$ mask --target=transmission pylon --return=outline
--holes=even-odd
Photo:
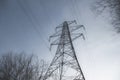
[[[74,21],[65,21],[60,25],[57,27],[56,26],[55,32],[51,37],[50,35],[50,39],[53,38],[55,39],[53,41],[52,39],[51,46],[54,45],[58,45],[56,53],[45,75],[43,80],[85,80],[85,78],[82,71],[76,55],[73,45],[72,41],[80,37],[83,37],[81,38],[85,39],[83,33],[79,33],[81,32],[79,31],[81,28],[85,29],[83,25],[72,26],[74,25],[72,24],[76,24],[76,23],[75,19]]]

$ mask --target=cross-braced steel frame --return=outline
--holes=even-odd
[[[56,31],[51,37],[50,35],[50,39],[53,38],[55,38],[51,44],[51,46],[54,45],[58,45],[56,53],[46,73],[43,80],[85,80],[85,78],[82,71],[76,55],[75,50],[73,46],[73,45],[72,41],[78,38],[79,37],[83,37],[81,38],[85,39],[83,33],[81,33],[78,31],[82,28],[85,29],[83,25],[72,26],[74,25],[72,24],[77,22],[75,20],[73,21],[64,21],[60,26],[56,27],[55,31]]]

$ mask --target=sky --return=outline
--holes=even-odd
[[[77,56],[82,69],[85,76],[86,80],[119,80],[120,78],[119,73],[120,75],[120,68],[119,70],[120,64],[120,48],[119,50],[120,44],[120,37],[119,39],[120,34],[117,34],[109,23],[108,20],[108,16],[103,15],[96,17],[94,13],[92,12],[91,7],[91,6],[95,0],[0,0],[0,54],[3,54],[11,51],[19,53],[20,52],[24,52],[28,54],[32,53],[36,55],[41,59],[45,59],[47,61],[51,61],[54,56],[55,52],[55,48],[51,51],[49,51],[49,44],[50,44],[48,40],[50,35],[55,32],[54,31],[55,27],[56,27],[60,24],[65,21],[69,21],[76,20],[77,24],[81,24],[85,26],[86,30],[87,31],[83,31],[84,35],[85,35],[86,39],[85,41],[80,38],[75,41],[74,42],[76,53]]]

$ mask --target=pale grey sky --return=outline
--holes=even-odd
[[[66,20],[70,21],[73,20],[77,20],[78,24],[83,24],[86,28],[86,32],[84,32],[86,37],[86,40],[84,41],[80,39],[79,39],[74,42],[75,48],[79,61],[80,64],[84,73],[86,80],[119,80],[120,78],[119,73],[120,75],[120,68],[119,70],[120,64],[120,48],[119,50],[120,45],[120,41],[119,34],[116,34],[111,26],[107,21],[107,17],[103,16],[95,17],[93,13],[92,13],[90,9],[91,3],[94,0],[42,0],[0,0],[0,54],[5,53],[10,51],[17,52],[19,52],[18,53],[23,51],[27,53],[33,53],[39,57],[48,61],[52,59],[55,53],[54,49],[50,52],[47,47],[49,47],[48,37],[53,33],[54,33],[54,28]]]

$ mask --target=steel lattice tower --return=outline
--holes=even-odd
[[[51,37],[50,35],[50,39],[54,37],[56,39],[51,43],[51,47],[53,45],[58,45],[56,53],[46,73],[43,79],[44,80],[85,80],[85,78],[82,71],[76,55],[73,45],[72,41],[78,38],[79,37],[83,37],[81,38],[85,39],[83,33],[79,33],[81,32],[76,30],[80,30],[81,28],[85,29],[83,25],[72,26],[74,25],[72,24],[77,22],[75,20],[73,21],[64,21],[60,26],[56,27],[55,31],[56,31]],[[76,32],[78,33],[75,33]]]

